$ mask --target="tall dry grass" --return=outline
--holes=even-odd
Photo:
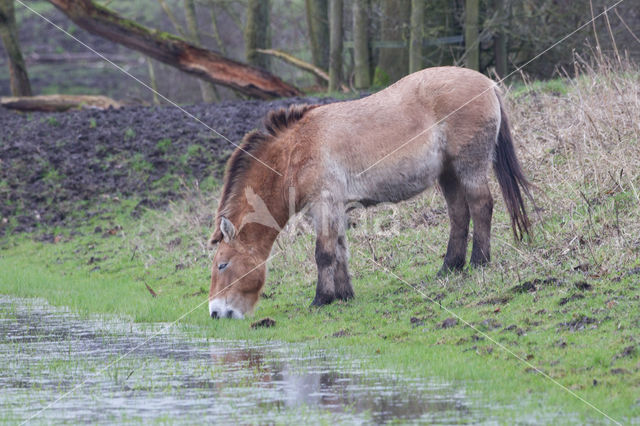
[[[555,264],[570,262],[588,264],[593,275],[604,274],[638,262],[640,246],[640,72],[630,64],[602,59],[593,65],[578,59],[575,63],[575,78],[565,80],[568,92],[562,95],[546,92],[532,92],[516,99],[509,97],[509,106],[521,160],[533,183],[537,186],[536,201],[540,210],[536,225],[537,243],[530,253]]]

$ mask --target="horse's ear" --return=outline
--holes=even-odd
[[[236,233],[236,229],[232,222],[223,216],[220,223],[220,230],[225,242],[228,243],[235,237]]]
[[[223,236],[220,230],[218,228],[211,236],[208,241],[207,245],[209,249],[214,249],[219,242],[223,239]]]

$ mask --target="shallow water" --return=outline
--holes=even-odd
[[[20,422],[34,416],[32,421],[49,423],[68,422],[104,423],[119,422],[162,422],[285,423],[314,422],[383,423],[395,420],[414,422],[454,423],[483,421],[481,410],[472,405],[463,387],[398,377],[391,372],[364,370],[358,367],[358,362],[339,361],[329,352],[308,349],[303,346],[278,343],[255,344],[242,342],[194,339],[178,331],[162,331],[163,326],[133,324],[111,318],[85,319],[39,300],[27,300],[0,296],[0,421]],[[80,384],[76,391],[63,396]]]

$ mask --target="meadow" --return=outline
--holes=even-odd
[[[314,236],[304,217],[293,218],[274,245],[266,286],[253,317],[237,321],[211,320],[206,310],[211,252],[205,247],[219,195],[220,181],[202,187],[196,180],[181,182],[180,196],[162,208],[139,209],[140,196],[122,197],[115,194],[81,206],[85,219],[72,227],[42,225],[30,233],[7,233],[0,241],[0,293],[24,297],[42,297],[52,304],[66,306],[80,314],[111,313],[141,322],[163,322],[189,326],[187,333],[228,340],[300,342],[312,348],[326,348],[351,360],[361,358],[367,368],[393,371],[397,374],[463,383],[478,400],[506,407],[500,418],[508,423],[523,413],[558,424],[579,421],[632,423],[640,420],[640,146],[640,76],[634,68],[614,61],[595,66],[577,61],[574,77],[504,87],[520,161],[534,186],[535,205],[528,205],[534,222],[532,237],[522,242],[514,242],[505,208],[494,178],[491,185],[496,202],[492,235],[492,263],[484,268],[467,268],[461,273],[437,277],[446,247],[449,224],[444,201],[437,187],[407,202],[351,212],[348,235],[355,299],[319,308],[310,307],[315,288]],[[251,328],[252,323],[267,316],[276,322],[271,328]]]

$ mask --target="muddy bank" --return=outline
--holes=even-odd
[[[197,181],[202,185],[211,185],[222,176],[225,162],[235,147],[175,107],[127,107],[119,110],[94,111],[90,110],[61,113],[38,113],[22,114],[0,108],[0,214],[2,223],[0,233],[31,231],[40,224],[67,226],[74,225],[86,218],[83,210],[97,201],[138,196],[144,200],[144,205],[158,207],[179,196],[184,185]],[[188,106],[186,110],[235,143],[239,142],[245,133],[261,125],[262,119],[269,110],[299,103],[331,103],[333,99],[291,98],[266,102],[258,101],[227,102],[219,104]]]

